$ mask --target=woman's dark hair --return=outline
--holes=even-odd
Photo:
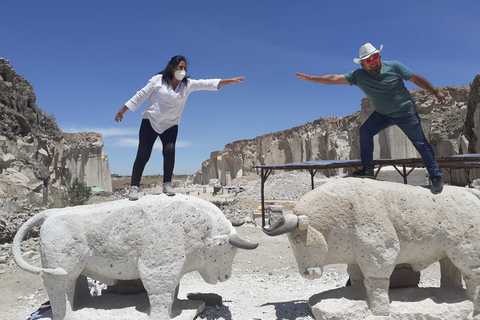
[[[188,63],[185,57],[180,55],[179,55],[172,57],[169,61],[165,69],[158,73],[163,75],[162,79],[162,83],[171,86],[171,82],[174,75],[172,71],[179,63],[183,61],[188,67]],[[191,76],[186,76],[181,82],[187,85],[187,79]]]

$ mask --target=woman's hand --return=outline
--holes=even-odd
[[[114,120],[117,122],[121,122],[123,120],[123,116],[128,109],[128,107],[127,106],[123,106],[116,115]]]
[[[236,83],[240,83],[246,79],[243,77],[236,77],[238,78],[234,78],[230,79],[234,82],[232,84]]]
[[[123,119],[123,115],[119,112],[118,112],[115,117],[115,121],[117,122],[121,122]]]
[[[217,89],[221,89],[219,88],[225,85],[235,84],[243,82],[246,79],[243,77],[235,77],[237,78],[225,79],[220,80],[219,84],[217,85]]]

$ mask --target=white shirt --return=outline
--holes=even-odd
[[[147,107],[143,113],[143,119],[149,119],[153,129],[160,134],[169,128],[180,123],[181,117],[187,98],[192,91],[202,90],[217,91],[220,79],[201,79],[199,80],[187,79],[187,85],[181,82],[174,91],[172,87],[162,83],[162,79],[163,75],[156,75],[151,78],[146,86],[139,91],[125,104],[130,110],[135,111],[148,99]]]

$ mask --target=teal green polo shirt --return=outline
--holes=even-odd
[[[416,106],[410,93],[405,86],[404,80],[408,80],[412,77],[413,72],[400,62],[394,61],[382,61],[383,70],[381,74],[374,76],[368,74],[363,68],[355,70],[349,73],[345,74],[346,79],[349,81],[350,85],[356,85],[361,89],[372,104],[376,112],[395,118],[409,116],[416,113]]]

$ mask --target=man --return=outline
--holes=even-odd
[[[445,103],[445,96],[426,79],[410,70],[404,65],[396,61],[382,61],[380,54],[383,44],[378,51],[371,43],[367,43],[359,49],[359,58],[353,61],[363,67],[344,75],[332,74],[320,76],[312,76],[300,73],[296,73],[299,79],[326,84],[343,84],[356,85],[363,91],[374,107],[374,111],[360,129],[360,136],[361,158],[363,169],[354,172],[353,176],[364,177],[374,177],[373,152],[374,147],[373,138],[379,132],[393,125],[397,125],[407,136],[420,154],[424,162],[432,183],[430,192],[437,194],[442,192],[444,183],[436,160],[434,151],[424,135],[414,101],[404,84],[404,80],[410,81],[434,95],[440,103]]]

